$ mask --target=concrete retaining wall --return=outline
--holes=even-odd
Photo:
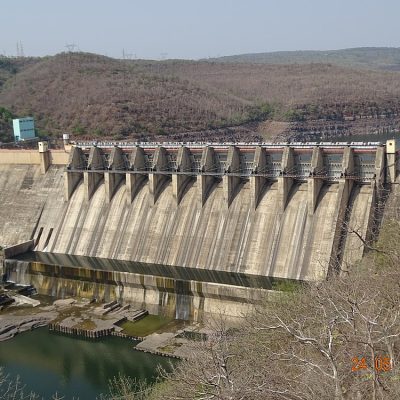
[[[37,150],[12,150],[0,149],[0,165],[12,165],[16,164],[27,165],[40,165],[41,161],[40,154]],[[66,165],[68,161],[69,154],[62,150],[50,150],[50,163],[54,165]]]
[[[280,295],[276,292],[252,288],[193,281],[185,282],[185,291],[174,290],[176,283],[173,279],[129,273],[97,271],[88,270],[84,268],[78,269],[72,269],[45,265],[40,263],[13,260],[7,262],[7,273],[8,279],[27,285],[34,285],[40,294],[54,296],[58,298],[70,297],[95,298],[108,302],[115,300],[125,304],[130,304],[134,307],[146,309],[152,314],[161,314],[184,320],[201,320],[207,315],[222,313],[227,316],[236,317],[241,317],[251,310],[254,304],[270,296]],[[97,278],[93,280],[93,274]]]
[[[0,164],[5,165],[19,164],[30,165],[40,164],[40,156],[37,150],[8,150],[0,149]]]
[[[64,166],[67,164],[69,156],[69,153],[65,151],[61,150],[50,150],[50,164],[55,165],[59,165]]]
[[[15,246],[6,247],[3,251],[4,258],[11,258],[29,251],[33,250],[34,246],[34,240],[30,240],[25,242],[14,245]]]

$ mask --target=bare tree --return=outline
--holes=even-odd
[[[142,380],[134,379],[120,374],[109,381],[109,390],[107,394],[103,394],[100,396],[100,400],[142,400],[147,399],[153,387]]]
[[[400,272],[390,266],[379,273],[368,264],[351,271],[347,277],[337,276],[325,282],[305,285],[293,293],[281,293],[257,307],[256,312],[247,317],[244,324],[239,329],[232,332],[223,327],[215,329],[208,339],[194,344],[190,358],[175,366],[172,373],[164,375],[167,380],[161,399],[271,399],[300,400],[335,399],[339,400],[363,398],[376,400],[396,398],[400,394],[397,380],[398,368],[400,325]]]
[[[37,400],[41,397],[32,392],[27,392],[25,387],[18,376],[13,380],[9,375],[5,374],[2,368],[0,368],[0,400]]]

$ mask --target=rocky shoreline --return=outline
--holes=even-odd
[[[48,326],[49,332],[95,340],[107,336],[114,336],[133,340],[140,343],[135,344],[134,350],[177,359],[186,359],[191,352],[191,341],[187,336],[193,333],[203,335],[208,334],[200,324],[191,324],[183,329],[167,329],[163,331],[154,332],[142,337],[127,335],[119,325],[124,321],[130,321],[134,322],[148,315],[147,310],[136,310],[130,309],[129,305],[122,306],[116,302],[101,304],[81,299],[64,299],[55,301],[50,305],[39,305],[34,307],[28,303],[24,303],[24,308],[17,304],[5,308],[0,314],[0,342],[8,340],[21,333],[42,327]]]
[[[16,335],[23,332],[46,326],[50,323],[50,321],[56,318],[57,314],[53,312],[44,312],[35,315],[29,316],[16,316],[10,315],[4,316],[0,316],[0,341],[3,341],[11,339]]]

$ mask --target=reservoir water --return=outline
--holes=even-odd
[[[18,375],[26,388],[26,392],[32,391],[47,399],[51,399],[54,392],[64,396],[65,400],[74,398],[84,400],[96,399],[100,394],[107,392],[109,380],[120,374],[151,382],[155,380],[157,375],[157,366],[161,365],[167,368],[169,364],[169,359],[133,350],[135,343],[127,339],[112,337],[106,338],[100,341],[90,341],[49,333],[46,327],[23,333],[8,341],[0,342],[0,366],[4,367],[4,372],[14,379]]]
[[[395,139],[398,144],[400,141],[400,132],[386,132],[388,133],[372,134],[357,135],[343,136],[335,136],[325,141],[340,142],[379,142],[384,143],[388,140]]]

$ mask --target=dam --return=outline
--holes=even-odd
[[[75,143],[64,150],[0,150],[0,245],[6,248],[4,273],[7,279],[35,285],[43,293],[62,297],[69,295],[115,299],[140,305],[155,313],[165,309],[179,317],[199,319],[202,313],[214,313],[222,309],[231,314],[245,312],[249,304],[260,300],[283,282],[316,281],[349,267],[362,257],[365,248],[360,238],[366,241],[371,233],[376,208],[384,186],[396,180],[398,159],[394,140],[386,143],[231,143],[216,144],[192,143]],[[22,250],[15,250],[21,242]]]

